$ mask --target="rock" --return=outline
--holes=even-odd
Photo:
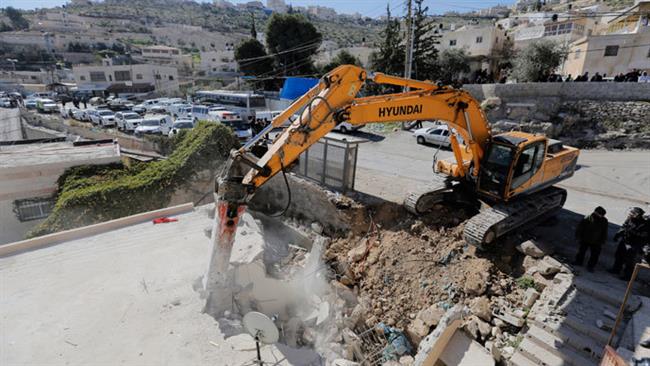
[[[527,275],[532,275],[537,272],[538,272],[538,268],[537,265],[539,261],[539,260],[527,255],[526,255],[522,263],[522,267]]]
[[[611,311],[607,309],[606,308],[603,312],[603,315],[613,320],[616,320],[617,315],[615,314]]]
[[[532,287],[527,289],[526,290],[524,294],[524,299],[523,303],[525,307],[530,308],[532,307],[535,302],[539,297],[539,293],[533,288]]]
[[[318,234],[322,234],[324,229],[323,227],[320,223],[316,222],[312,222],[311,225],[311,229]]]
[[[485,296],[472,299],[470,306],[471,313],[486,321],[491,321],[491,314],[490,303],[489,299]]]
[[[436,304],[429,306],[429,308],[422,310],[418,313],[416,317],[422,320],[424,324],[430,327],[436,327],[439,321],[445,313],[445,310],[441,308]]]
[[[467,294],[471,296],[480,296],[484,294],[486,290],[488,281],[489,273],[481,272],[471,272],[466,278],[464,289]]]
[[[465,328],[468,332],[473,338],[478,340],[487,338],[487,336],[491,335],[491,326],[486,322],[482,320],[476,316],[472,315],[465,324]]]
[[[339,281],[343,284],[347,286],[353,286],[355,283],[355,281],[350,278],[350,277],[346,275],[342,275]]]
[[[412,356],[408,356],[402,356],[399,360],[400,365],[405,366],[410,366],[414,363],[414,359]]]
[[[366,262],[370,265],[375,264],[379,258],[380,251],[378,248],[372,247],[374,248],[371,248],[367,257]]]
[[[511,357],[514,353],[515,352],[515,348],[511,346],[505,346],[507,347],[503,347],[501,351],[502,357],[506,358],[507,359]]]
[[[414,344],[419,344],[421,340],[429,334],[429,327],[421,319],[417,318],[411,322],[408,326],[406,332],[409,337]]]
[[[545,256],[542,260],[538,262],[537,267],[540,274],[547,276],[553,275],[560,272],[563,268],[562,264],[558,261],[550,256]]]
[[[530,240],[528,240],[524,242],[517,246],[517,249],[524,254],[530,256],[534,258],[542,258],[545,254],[544,250],[537,244]]]
[[[333,279],[330,283],[333,289],[338,296],[344,300],[345,300],[348,305],[357,305],[357,297],[353,291],[349,288],[343,284]]]
[[[352,249],[347,253],[348,260],[350,263],[354,263],[359,261],[365,257],[368,252],[368,250],[367,239],[363,239],[359,245]]]
[[[608,332],[611,331],[613,326],[607,322],[606,322],[601,319],[597,319],[596,322],[597,327]]]

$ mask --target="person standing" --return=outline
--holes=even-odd
[[[591,214],[586,216],[581,220],[576,229],[576,237],[579,243],[579,249],[574,264],[579,266],[583,265],[584,260],[587,250],[591,251],[587,266],[587,270],[592,273],[598,261],[601,250],[607,239],[608,225],[608,221],[606,217],[606,210],[599,205]]]
[[[623,274],[620,279],[629,280],[633,272],[635,266],[641,258],[644,245],[650,244],[650,220],[644,217],[644,210],[639,207],[635,207],[630,210],[627,218],[619,230],[614,236],[614,240],[620,240],[615,255],[615,261],[614,265],[609,272],[618,275],[623,269]]]

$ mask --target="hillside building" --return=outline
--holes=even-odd
[[[209,75],[218,75],[224,73],[234,73],[238,71],[238,66],[235,60],[233,50],[224,50],[220,51],[213,51],[201,52],[200,55],[201,61],[199,69]]]
[[[507,37],[505,29],[499,25],[490,25],[486,26],[476,25],[466,25],[449,31],[443,31],[439,44],[435,47],[440,51],[455,49],[464,49],[470,57],[470,66],[471,72],[481,70],[496,71],[496,54],[502,47]]]

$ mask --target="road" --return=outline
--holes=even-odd
[[[18,108],[10,109],[0,108],[0,141],[10,141],[21,140],[23,139],[20,121],[20,112]]]
[[[630,207],[639,206],[649,211],[650,195],[650,151],[626,151],[582,150],[580,156],[578,169],[573,177],[558,184],[569,191],[565,209],[580,215],[589,214],[596,206],[601,205],[606,208],[611,222],[620,225],[624,220]],[[426,183],[431,179],[433,155],[437,150],[436,146],[417,145],[410,131],[398,131],[387,134],[382,141],[361,143],[359,149],[357,176],[355,186],[356,190],[396,202],[401,202],[407,193],[422,184]],[[447,150],[439,150],[438,158],[447,159],[452,158],[452,153]]]

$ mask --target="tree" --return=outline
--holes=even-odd
[[[514,43],[508,36],[504,42],[501,48],[496,50],[493,57],[496,62],[498,75],[497,80],[502,78],[507,75],[508,71],[512,69],[513,65],[513,60],[515,56]]]
[[[9,19],[13,26],[14,30],[21,30],[29,28],[29,22],[25,19],[20,11],[12,7],[7,7],[5,10],[5,14]]]
[[[438,59],[437,65],[439,69],[439,80],[446,84],[451,84],[457,82],[462,74],[470,72],[469,57],[464,49],[448,49],[441,52]]]
[[[257,39],[257,33],[255,23],[255,19],[254,14],[255,13],[251,12],[251,36],[253,39]]]
[[[266,37],[268,49],[270,53],[275,54],[275,58],[278,70],[285,75],[293,75],[310,74],[316,72],[313,62],[312,57],[316,52],[322,41],[322,36],[313,25],[302,14],[282,14],[274,13],[271,17],[268,24]]]
[[[239,67],[240,71],[244,73],[245,75],[256,76],[267,74],[273,70],[273,66],[272,59],[268,56],[266,51],[261,43],[255,39],[249,39],[244,41],[236,47],[234,55]]]
[[[412,77],[419,80],[433,80],[438,73],[437,66],[437,60],[438,52],[434,45],[438,42],[437,25],[433,21],[427,18],[428,7],[423,7],[424,0],[415,0],[416,5],[414,14],[413,45],[413,58]]]
[[[387,5],[387,14],[386,27],[382,33],[382,42],[379,47],[379,51],[372,53],[370,63],[373,70],[382,72],[388,74],[399,75],[403,72],[404,66],[405,51],[403,45],[401,45],[400,30],[399,20],[391,17],[390,9]]]
[[[531,43],[523,49],[519,51],[514,61],[512,76],[521,82],[531,82],[546,81],[551,74],[565,61],[568,53],[567,47],[550,40],[542,40]]]
[[[346,50],[341,50],[330,62],[322,67],[321,72],[324,74],[330,71],[339,66],[348,64],[361,66],[361,61]]]

